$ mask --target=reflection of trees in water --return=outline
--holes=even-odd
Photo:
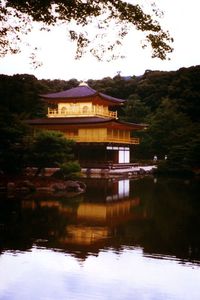
[[[194,181],[190,183],[182,180],[168,179],[159,179],[156,185],[152,185],[149,179],[135,182],[135,192],[140,194],[142,203],[147,207],[148,211],[151,211],[152,217],[147,226],[142,224],[143,229],[139,229],[140,234],[143,230],[143,236],[139,242],[144,248],[147,253],[161,253],[173,255],[184,258],[200,259],[200,238],[198,233],[200,229],[200,221],[199,217],[200,209],[200,204],[197,199],[199,194],[199,183]],[[136,230],[133,228],[129,230]]]
[[[162,255],[173,255],[182,258],[191,259],[200,259],[200,239],[199,235],[200,223],[199,217],[200,209],[198,198],[198,184],[189,184],[176,180],[163,180],[159,179],[155,185],[152,179],[146,178],[142,180],[130,181],[129,197],[120,200],[106,201],[104,197],[102,202],[98,201],[92,201],[94,191],[97,195],[104,184],[95,185],[94,190],[78,199],[65,200],[63,199],[37,199],[20,201],[14,200],[1,201],[0,225],[1,237],[1,245],[3,248],[16,249],[27,249],[32,247],[33,243],[47,247],[61,249],[83,258],[90,253],[98,253],[99,250],[107,247],[111,247],[118,250],[122,247],[133,246],[139,246],[143,247],[146,253],[158,253]],[[109,186],[109,195],[111,195],[111,191],[116,194],[116,183],[112,190],[111,182],[107,183]],[[106,195],[104,186],[104,190],[100,194]]]
[[[40,205],[40,202],[36,201],[22,201],[18,200],[19,205],[17,209],[15,204],[16,198],[11,201],[5,200],[2,206],[4,213],[6,212],[7,219],[3,222],[2,233],[3,237],[2,246],[4,248],[24,250],[31,248],[35,240],[50,240],[55,238],[55,237],[63,234],[65,226],[68,224],[68,219],[64,215],[62,216],[56,206],[51,206],[51,207]]]

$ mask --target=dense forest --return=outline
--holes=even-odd
[[[193,66],[188,68],[182,68],[176,71],[154,71],[148,70],[141,76],[133,76],[123,77],[118,75],[113,78],[107,77],[100,80],[88,80],[88,85],[92,88],[99,91],[118,98],[127,99],[126,105],[118,111],[120,118],[129,122],[148,124],[148,129],[143,132],[137,133],[141,140],[141,144],[135,148],[133,160],[148,160],[157,155],[160,165],[160,171],[183,172],[198,171],[200,166],[200,127],[199,123],[200,113],[200,66]],[[0,75],[0,134],[1,138],[0,151],[0,169],[5,170],[5,164],[20,164],[26,145],[29,130],[22,121],[28,118],[41,117],[46,115],[46,108],[40,97],[41,94],[45,93],[61,91],[77,86],[79,83],[75,78],[68,81],[60,80],[39,80],[32,75],[22,74],[18,74],[13,76]],[[167,161],[163,160],[167,154]]]

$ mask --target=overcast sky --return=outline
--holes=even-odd
[[[18,73],[34,74],[39,79],[43,78],[48,79],[62,79],[67,80],[73,78],[80,80],[95,79],[100,79],[107,76],[114,77],[119,70],[122,76],[133,75],[142,75],[147,69],[156,70],[176,70],[182,67],[188,67],[200,64],[200,36],[199,32],[200,26],[200,20],[199,16],[200,10],[200,0],[157,0],[156,3],[159,8],[164,11],[165,15],[161,22],[164,26],[164,28],[169,30],[171,35],[174,39],[174,52],[170,56],[171,60],[162,61],[158,59],[152,59],[149,50],[142,50],[140,44],[140,38],[138,32],[133,32],[128,35],[125,41],[122,51],[126,58],[108,62],[99,62],[90,55],[86,55],[80,60],[74,61],[75,49],[73,44],[67,40],[65,31],[61,28],[55,28],[52,33],[47,33],[35,31],[30,38],[33,45],[39,46],[38,57],[43,63],[42,67],[34,70],[30,63],[29,56],[30,48],[25,48],[20,55],[7,55],[4,59],[0,59],[0,73],[11,75]]]

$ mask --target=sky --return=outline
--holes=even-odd
[[[0,59],[0,74],[5,74],[9,75],[18,74],[33,74],[39,79],[59,79],[68,80],[74,78],[85,81],[89,79],[101,79],[105,77],[114,77],[119,71],[122,76],[142,75],[147,70],[153,70],[168,71],[177,70],[182,67],[188,67],[200,64],[200,36],[199,32],[200,26],[200,20],[199,16],[200,8],[200,0],[156,0],[155,2],[159,8],[164,12],[164,16],[160,22],[163,26],[163,28],[169,30],[170,34],[174,39],[173,47],[175,51],[169,56],[171,60],[152,59],[150,50],[141,48],[141,37],[139,33],[135,31],[129,33],[125,40],[121,51],[125,58],[108,62],[104,61],[99,62],[89,54],[84,55],[81,60],[75,60],[75,45],[66,38],[66,31],[61,27],[57,27],[50,33],[40,32],[36,29],[27,39],[32,46],[36,45],[39,49],[37,53],[38,60],[42,61],[43,65],[35,70],[30,63],[30,47],[23,47],[21,54],[9,55]],[[144,2],[149,0],[139,0]]]

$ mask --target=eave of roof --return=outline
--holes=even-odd
[[[126,102],[126,100],[113,97],[102,93],[98,93],[98,95],[104,99],[108,100],[114,103],[118,102],[118,103],[122,104],[122,103]]]
[[[118,121],[117,119],[117,123],[128,127],[130,126],[130,128],[133,128],[137,130],[137,129],[140,130],[148,128],[148,124],[143,124],[133,123],[122,121]]]
[[[113,118],[106,118],[94,117],[75,117],[65,118],[61,117],[63,118],[44,118],[28,120],[25,122],[31,125],[70,125],[77,124],[75,125],[82,124],[93,124],[104,123],[109,122],[113,120]]]
[[[128,128],[132,129],[141,130],[149,126],[146,124],[140,124],[125,122],[121,121],[111,118],[91,117],[71,117],[69,118],[44,118],[28,120],[25,122],[30,125],[83,125],[102,124],[111,123],[113,124],[126,126]]]

